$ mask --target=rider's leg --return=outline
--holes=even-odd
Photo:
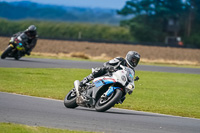
[[[85,86],[85,84],[89,82],[94,79],[94,78],[93,74],[91,74],[89,75],[83,79],[80,83],[80,88],[84,86]]]
[[[86,84],[86,83],[90,82],[92,80],[97,77],[104,75],[106,73],[106,69],[103,67],[101,68],[97,68],[89,75],[83,79],[80,83],[79,88],[79,92]],[[79,104],[85,104],[88,99],[87,95],[83,96],[82,94],[81,96],[77,97],[76,102]]]
[[[94,78],[99,77],[103,75],[107,72],[105,67],[101,67],[103,68],[94,68],[96,69],[92,72],[94,73],[92,73],[83,79],[80,83],[80,87],[81,89],[84,85],[85,87],[85,84],[89,82],[94,79]]]

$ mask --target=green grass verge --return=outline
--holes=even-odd
[[[137,71],[136,73],[140,78],[139,82],[135,82],[137,88],[134,90],[132,95],[127,95],[127,97],[123,104],[115,106],[119,108],[124,108],[134,110],[153,112],[167,114],[189,117],[200,118],[200,75],[194,74],[183,74],[173,73],[155,72]],[[91,72],[91,70],[85,69],[68,69],[50,68],[46,69],[42,68],[0,68],[0,91],[5,92],[9,92],[22,94],[63,100],[65,96],[68,92],[73,86],[73,81],[77,79],[81,80]]]
[[[93,132],[78,131],[66,130],[62,129],[58,129],[48,128],[42,127],[30,126],[18,124],[6,123],[0,123],[0,132],[3,133],[37,133],[35,132],[40,133],[91,133]]]
[[[198,65],[188,65],[180,64],[182,65],[178,64],[180,65],[176,64],[164,63],[158,63],[160,62],[155,63],[151,63],[141,62],[138,64],[143,65],[148,65],[159,66],[170,67],[174,67],[187,68],[200,68],[200,66]]]

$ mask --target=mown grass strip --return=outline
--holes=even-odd
[[[153,112],[167,114],[189,117],[200,118],[200,75],[194,74],[167,73],[161,72],[155,72],[137,71],[136,74],[140,77],[139,81],[135,83],[136,87],[132,95],[128,96],[122,105],[115,106],[119,108],[124,108],[134,110]],[[73,86],[73,81],[77,79],[81,80],[91,72],[91,70],[85,69],[67,69],[51,68],[47,69],[41,68],[0,68],[0,91],[5,92],[17,93],[27,95],[43,97],[51,98],[56,99],[63,99],[68,92]]]
[[[69,130],[59,129],[49,128],[34,126],[30,126],[18,124],[6,123],[0,123],[0,129],[1,133],[37,133],[35,132],[40,133],[91,133],[93,132],[79,131],[75,131]]]
[[[32,56],[27,56],[25,57],[32,58],[40,58],[55,59],[59,59],[72,60],[87,61],[104,62],[108,61],[109,60],[107,56],[107,58],[103,57],[98,57],[98,59],[95,57],[91,57],[87,59],[85,59],[79,55],[78,55],[75,57],[66,56],[65,54],[61,54],[61,56],[57,55],[59,54],[54,54],[38,53],[34,53],[34,52],[30,55]],[[200,68],[200,66],[198,65],[187,65],[189,64],[181,65],[179,63],[179,65],[165,61],[165,63],[159,61],[159,60],[156,62],[157,61],[151,62],[149,59],[147,63],[146,61],[141,59],[140,64],[141,65],[147,65],[162,66],[175,67],[192,68]],[[180,62],[184,64],[185,63],[181,61],[177,61],[175,62]],[[85,56],[87,56],[86,54]]]
[[[94,57],[87,59],[84,58],[80,56],[74,56],[76,57],[66,55],[64,54],[58,55],[60,54],[44,53],[38,53],[32,52],[30,56],[24,56],[27,58],[35,58],[52,59],[62,59],[67,60],[84,61],[101,62],[107,62],[109,60],[107,56],[106,58],[104,57]],[[190,68],[200,68],[200,66],[199,65],[185,64],[181,61],[177,61],[177,62],[181,62],[183,64],[179,65],[181,64],[170,63],[166,61],[165,63],[161,62],[159,62],[159,60],[156,62],[157,61],[151,62],[149,59],[147,63],[146,61],[141,59],[140,63],[138,64],[142,65],[146,65],[161,66],[173,67]],[[4,53],[2,52],[4,51],[0,51],[0,54]],[[110,59],[112,59],[111,57]]]

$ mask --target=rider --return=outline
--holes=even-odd
[[[80,82],[79,89],[80,90],[89,82],[95,78],[99,77],[107,73],[108,72],[113,72],[117,70],[121,70],[120,65],[127,66],[134,70],[135,71],[134,69],[138,64],[140,60],[140,54],[138,52],[134,51],[129,51],[126,56],[125,59],[121,57],[117,57],[103,64],[103,67],[99,68],[95,68],[94,72],[93,72],[89,75],[86,77]]]
[[[15,39],[16,39],[22,43],[25,48],[25,52],[24,54],[30,55],[30,54],[32,50],[36,45],[37,41],[37,37],[38,37],[36,29],[37,29],[36,26],[32,25],[30,25],[25,31],[16,33],[17,34],[14,34],[9,43],[14,43]]]

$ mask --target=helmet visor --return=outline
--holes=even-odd
[[[36,36],[36,32],[34,31],[29,31],[26,33],[29,38],[34,38]]]
[[[129,65],[131,65],[131,67],[136,67],[138,64],[140,59],[138,58],[132,58],[130,62],[129,61]]]
[[[134,65],[134,67],[137,66],[137,65],[139,61],[139,59],[138,58],[134,58],[133,57],[132,62]]]

